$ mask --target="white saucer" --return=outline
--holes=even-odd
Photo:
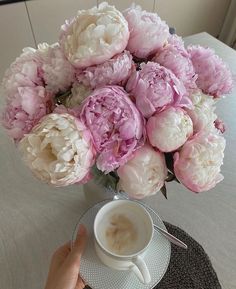
[[[94,244],[93,227],[94,219],[99,209],[110,200],[106,200],[97,204],[86,211],[79,221],[73,234],[72,242],[75,240],[79,224],[82,223],[86,226],[89,236],[87,245],[84,253],[83,253],[81,261],[80,274],[83,279],[92,289],[133,289],[131,288],[139,289],[150,289],[156,286],[160,282],[166,271],[170,261],[171,247],[170,242],[158,232],[154,231],[153,239],[145,255],[144,259],[149,269],[151,277],[151,282],[147,285],[141,283],[131,271],[120,271],[111,269],[102,264],[95,252]],[[143,203],[138,202],[145,207],[150,214],[153,220],[153,222],[164,229],[167,229],[160,218],[153,210]]]

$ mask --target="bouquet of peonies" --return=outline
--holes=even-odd
[[[224,125],[214,112],[216,101],[231,91],[233,84],[232,75],[228,68],[213,50],[199,46],[190,46],[186,48],[180,36],[169,34],[169,26],[155,14],[144,11],[138,6],[133,5],[122,13],[113,6],[103,3],[97,7],[87,10],[78,11],[76,16],[62,25],[58,43],[51,45],[44,43],[39,45],[38,49],[26,48],[6,72],[2,83],[6,104],[2,116],[2,123],[19,148],[24,160],[35,176],[44,182],[56,186],[65,186],[76,183],[84,184],[98,173],[110,176],[116,180],[118,189],[127,192],[131,198],[141,198],[155,194],[159,189],[165,194],[165,182],[175,179],[194,192],[202,192],[212,188],[224,178],[219,171],[223,161],[225,145],[224,133]]]

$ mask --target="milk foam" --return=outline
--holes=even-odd
[[[106,214],[100,222],[99,226],[98,235],[99,239],[103,246],[105,248],[112,253],[120,255],[131,255],[136,253],[143,249],[147,243],[148,233],[147,225],[143,219],[140,215],[138,209],[128,206],[124,206],[113,209]]]

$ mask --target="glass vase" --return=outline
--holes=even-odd
[[[100,173],[96,172],[96,174],[93,174],[93,178],[87,183],[83,185],[83,188],[85,199],[90,207],[101,201],[110,199],[112,200],[116,194],[117,179],[115,177],[108,174],[107,175]]]

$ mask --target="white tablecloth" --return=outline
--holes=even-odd
[[[43,288],[51,255],[57,246],[70,238],[75,225],[79,217],[88,206],[80,187],[76,185],[64,188],[52,188],[37,181],[24,166],[15,147],[8,138],[2,128],[0,128],[0,233],[0,289],[34,289]],[[168,184],[168,201],[159,194],[147,200],[158,212],[163,219],[181,227],[197,240],[204,248],[209,255],[223,288],[228,289],[236,288],[236,173],[236,155],[235,151],[236,137],[236,89],[234,92],[218,103],[217,110],[218,115],[225,121],[227,128],[225,135],[227,142],[224,165],[222,170],[225,178],[216,188],[208,192],[197,195],[189,191],[182,186],[175,183]],[[236,52],[206,33],[201,33],[185,38],[186,43],[206,45],[215,49],[217,53],[227,62],[236,75]]]

